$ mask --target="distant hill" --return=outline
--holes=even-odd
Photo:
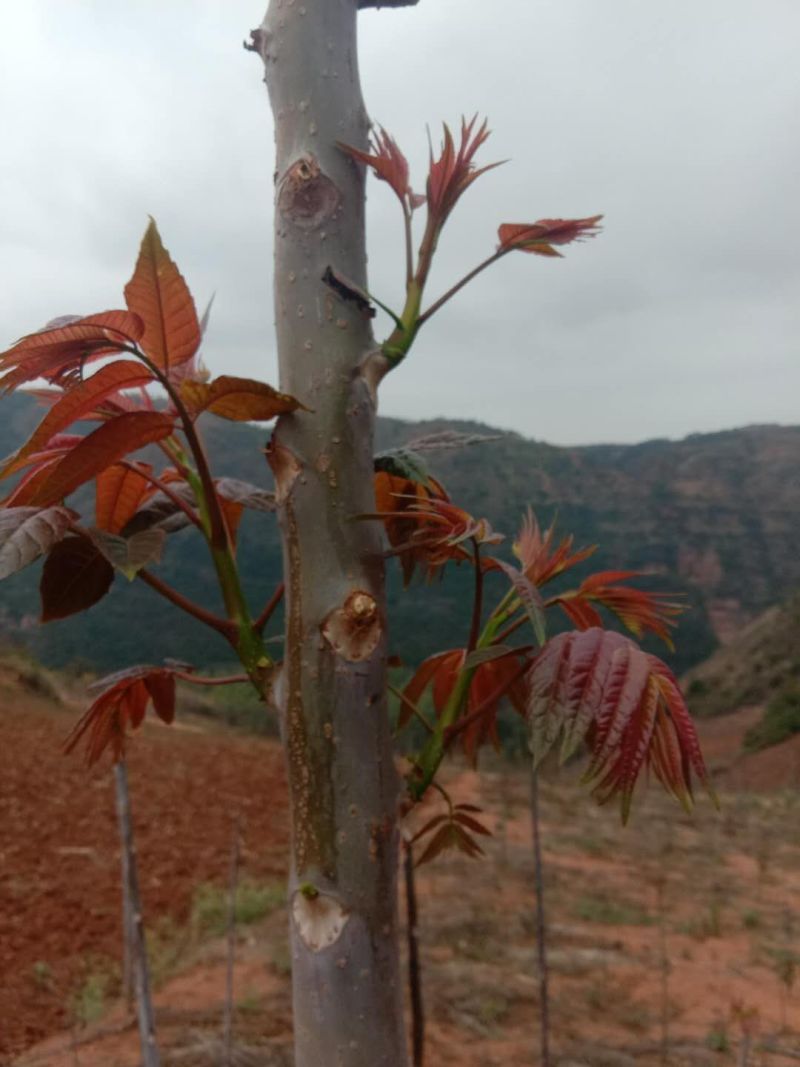
[[[794,686],[800,686],[800,595],[794,595],[786,604],[773,606],[746,626],[731,643],[718,649],[709,659],[689,671],[685,677],[685,685],[692,712],[700,718],[728,714],[747,706],[765,706],[779,694]]]
[[[578,544],[599,543],[594,567],[644,569],[656,572],[649,585],[684,594],[691,609],[680,623],[678,654],[668,658],[679,671],[698,663],[738,629],[800,585],[797,533],[800,523],[800,428],[759,426],[690,438],[678,442],[655,440],[631,446],[554,447],[510,433],[495,442],[431,456],[431,466],[456,501],[513,538],[522,511],[530,503],[545,524],[557,514],[559,530],[575,533]],[[204,666],[230,660],[222,640],[167,606],[148,589],[119,577],[107,600],[84,615],[38,627],[35,567],[0,585],[0,632],[25,641],[45,664],[60,665],[79,660],[101,669],[166,656],[189,658]],[[393,649],[411,663],[435,649],[462,643],[468,625],[469,575],[454,568],[434,590],[416,588],[403,592],[391,567],[390,608]],[[204,424],[215,471],[267,485],[269,476],[262,450],[269,431],[212,419]],[[274,517],[248,514],[241,533],[239,556],[256,609],[280,573],[279,541]],[[172,537],[161,573],[188,594],[212,607],[217,605],[213,574],[202,545],[190,530]],[[443,420],[420,422],[380,419],[376,447],[383,449],[444,428],[479,433],[498,433],[478,423]],[[0,456],[12,451],[40,415],[27,396],[0,399]]]

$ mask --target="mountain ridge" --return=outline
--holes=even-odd
[[[454,501],[513,538],[526,506],[531,505],[545,525],[557,515],[558,532],[575,534],[575,545],[599,544],[594,560],[578,574],[578,580],[592,569],[636,569],[650,572],[649,587],[684,594],[691,609],[681,620],[677,656],[665,656],[678,671],[700,662],[744,624],[800,586],[800,564],[794,538],[800,523],[800,427],[757,425],[672,440],[656,438],[636,444],[555,446],[473,420],[434,419],[417,422],[388,417],[377,420],[376,451],[403,446],[417,437],[443,430],[501,435],[486,444],[427,456],[433,473],[444,482]],[[47,665],[60,666],[74,659],[87,659],[99,669],[169,655],[213,665],[230,659],[217,637],[163,604],[151,591],[118,578],[109,598],[87,614],[43,627],[34,627],[36,573],[23,572],[0,586],[0,633],[27,644]],[[435,590],[400,590],[395,568],[390,567],[390,626],[394,650],[411,663],[439,648],[460,645],[469,615],[470,582],[466,571],[455,568]],[[270,430],[208,418],[203,427],[215,471],[267,485],[269,477],[262,450]],[[238,550],[246,584],[254,590],[253,610],[281,575],[277,526],[270,517],[247,515]],[[199,544],[187,530],[170,539],[161,573],[189,595],[218,608],[213,573]],[[30,397],[14,396],[0,399],[0,455],[14,451],[40,415]]]

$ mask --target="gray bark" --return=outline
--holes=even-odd
[[[360,91],[356,45],[357,0],[272,0],[262,26],[252,34],[252,48],[262,56],[275,122],[277,153],[275,181],[275,305],[281,388],[314,410],[279,419],[268,453],[275,475],[283,540],[286,595],[286,652],[279,692],[292,808],[292,860],[289,886],[296,1067],[407,1067],[397,941],[398,779],[393,760],[385,699],[386,643],[382,545],[379,524],[354,518],[373,509],[373,399],[359,369],[374,345],[370,323],[357,303],[343,298],[321,282],[327,266],[363,287],[366,282],[363,173],[334,143],[340,141],[365,148],[369,126]]]
[[[396,7],[415,6],[419,0],[359,0],[358,5],[359,9],[389,7]]]

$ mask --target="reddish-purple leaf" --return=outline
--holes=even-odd
[[[162,243],[155,221],[151,219],[142,241],[134,274],[125,288],[125,297],[128,308],[140,316],[144,324],[141,346],[154,364],[167,373],[192,358],[201,343],[201,332],[193,299],[184,279]]]
[[[691,772],[711,791],[695,728],[673,675],[666,666],[620,634],[596,629],[563,634],[551,639],[535,659],[529,673],[531,747],[538,764],[563,734],[562,756],[568,756],[583,738],[589,743],[590,763],[583,780],[594,783],[594,794],[601,803],[620,794],[623,822],[627,819],[636,782],[644,766],[652,766],[657,777],[685,806],[691,803]]]
[[[119,534],[135,513],[150,485],[147,475],[152,474],[152,467],[148,464],[140,464],[138,470],[119,464],[115,464],[98,474],[96,481],[95,506],[96,527],[114,534]]]
[[[483,825],[462,810],[454,810],[453,816],[453,820],[461,824],[474,832],[482,835],[491,836],[491,831]]]
[[[455,843],[454,838],[454,824],[448,820],[444,825],[442,825],[429,841],[422,853],[417,859],[415,866],[419,867],[423,864],[432,860],[437,856],[448,848],[454,847]]]
[[[53,467],[68,450],[61,450],[41,460],[36,465],[26,472],[9,495],[0,502],[5,507],[22,507],[29,506],[31,500],[35,498],[39,488],[46,480]]]
[[[92,411],[102,400],[119,391],[145,385],[153,381],[152,374],[139,363],[132,360],[122,360],[110,364],[102,368],[89,378],[74,385],[55,402],[26,443],[0,467],[0,478],[10,475],[23,467],[28,457],[47,446],[53,437]]]
[[[12,575],[52,549],[65,535],[76,514],[65,507],[34,508],[36,507],[17,507],[0,508],[0,580]]]
[[[432,817],[421,829],[416,832],[410,840],[408,844],[414,844],[424,836],[443,823],[449,821],[449,814],[443,813]]]
[[[39,488],[31,502],[43,506],[60,501],[86,482],[126,455],[146,445],[163,439],[173,433],[173,417],[158,411],[125,412],[103,424],[86,437],[54,467],[49,476]]]
[[[187,380],[181,385],[181,396],[189,411],[195,415],[207,411],[232,421],[268,421],[278,416],[304,407],[299,401],[290,395],[279,392],[267,384],[256,380],[223,375],[210,382]]]
[[[372,169],[377,178],[387,182],[400,200],[405,206],[407,196],[412,195],[409,185],[409,169],[407,160],[392,137],[382,127],[377,127],[370,138],[370,153],[337,141],[337,147],[358,161]]]
[[[138,315],[125,311],[109,311],[86,317],[68,325],[45,330],[26,336],[5,352],[0,354],[0,390],[11,391],[21,384],[43,377],[53,382],[76,371],[87,361],[134,345],[143,334],[143,321]]]
[[[173,721],[175,708],[175,674],[179,667],[136,666],[110,675],[93,684],[89,690],[100,693],[65,740],[64,749],[68,754],[86,736],[86,761],[89,766],[97,761],[107,747],[111,747],[115,762],[123,756],[128,728],[135,729],[140,725],[145,715],[148,703],[152,700],[155,711],[163,721],[168,723]]]
[[[447,657],[450,653],[440,653],[426,659],[418,668],[415,674],[403,689],[403,695],[409,703],[401,702],[398,716],[397,729],[401,729],[409,722],[413,715],[413,706],[417,705],[423,692],[435,676],[443,660]]]
[[[153,703],[153,707],[156,713],[165,723],[170,724],[174,719],[175,712],[176,692],[175,678],[173,673],[166,671],[152,672],[144,679],[144,683],[149,693]]]
[[[81,535],[69,535],[52,548],[45,561],[40,584],[42,608],[41,622],[47,622],[64,618],[93,606],[106,595],[113,581],[114,569],[89,539]]]
[[[501,249],[505,251],[515,250],[547,256],[561,256],[553,245],[562,245],[596,235],[599,231],[599,223],[603,216],[598,215],[590,217],[577,219],[542,219],[530,224],[503,224],[499,227],[498,234]]]

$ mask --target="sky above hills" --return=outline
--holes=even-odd
[[[367,11],[360,16],[362,76],[369,114],[393,133],[411,161],[414,187],[424,188],[428,127],[437,146],[441,119],[457,125],[461,114],[487,114],[493,133],[480,159],[512,161],[476,182],[449,222],[430,290],[437,294],[493,249],[499,222],[606,213],[605,230],[596,240],[567,248],[563,261],[511,254],[477,281],[427,326],[409,360],[383,387],[381,413],[405,418],[476,418],[559,444],[669,437],[757,422],[800,423],[800,224],[798,115],[800,111],[800,8],[795,0],[683,0],[657,5],[621,0],[422,0],[415,9]],[[204,354],[212,370],[277,379],[272,338],[271,277],[272,124],[258,60],[240,45],[264,14],[265,0],[29,0],[0,6],[0,113],[4,116],[0,174],[0,345],[56,316],[118,307],[149,214],[154,215],[200,306],[217,293]],[[399,209],[387,185],[369,183],[370,288],[388,304],[400,303],[403,253]]]

